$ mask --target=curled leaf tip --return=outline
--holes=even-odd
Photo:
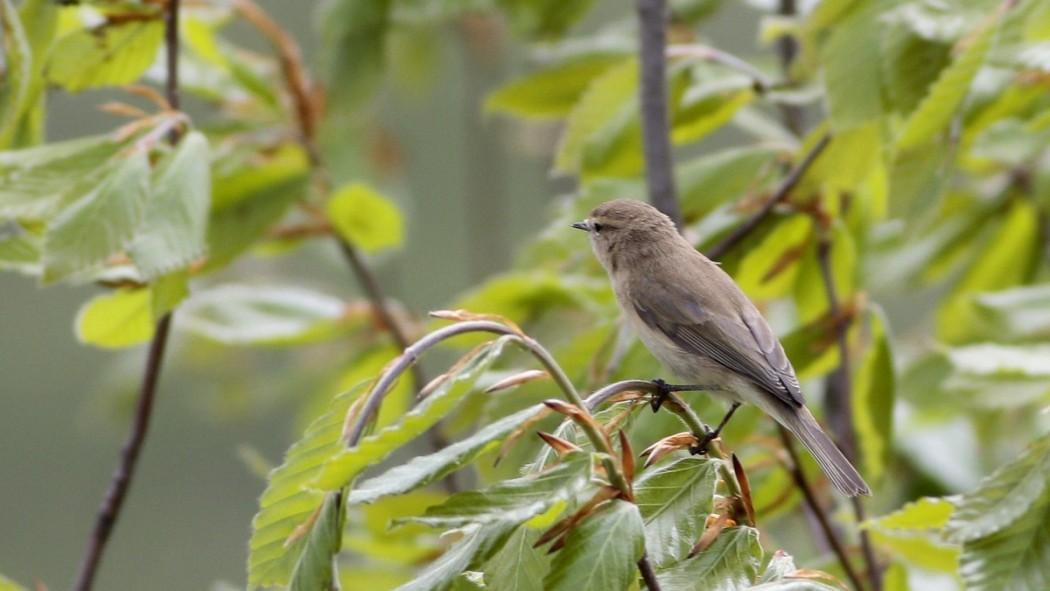
[[[493,393],[516,387],[535,380],[550,378],[550,373],[540,370],[528,370],[508,377],[498,381],[485,390],[486,393]]]

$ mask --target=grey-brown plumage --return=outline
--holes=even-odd
[[[871,494],[865,481],[822,430],[807,408],[794,370],[775,334],[750,300],[719,266],[697,251],[677,231],[672,221],[650,205],[637,201],[616,200],[597,206],[588,219],[573,226],[588,231],[594,252],[610,276],[616,297],[625,317],[656,358],[676,375],[688,381],[719,385],[723,390],[714,393],[731,401],[753,403],[796,435],[813,455],[838,490],[846,495]]]

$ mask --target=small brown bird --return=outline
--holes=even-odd
[[[851,496],[871,494],[868,485],[821,428],[805,405],[798,379],[778,339],[754,305],[727,274],[680,235],[671,219],[650,205],[629,199],[606,202],[593,210],[589,218],[572,226],[587,231],[595,254],[609,274],[620,309],[652,354],[672,372],[683,379],[719,388],[711,394],[728,399],[732,406],[726,420],[741,402],[753,403],[800,439],[841,494]]]

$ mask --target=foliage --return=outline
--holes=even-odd
[[[604,199],[645,195],[634,14],[605,14],[591,1],[332,0],[318,5],[318,66],[305,65],[291,37],[249,1],[186,3],[181,22],[183,89],[214,110],[214,118],[190,118],[143,84],[165,82],[154,64],[162,53],[165,3],[92,1],[69,6],[42,0],[0,0],[5,62],[0,107],[0,268],[54,283],[99,285],[75,319],[75,336],[86,345],[122,350],[154,339],[156,322],[175,310],[181,336],[232,356],[236,347],[334,351],[313,395],[299,398],[311,421],[267,479],[249,541],[248,586],[325,589],[365,573],[380,589],[636,589],[647,564],[663,589],[833,589],[851,579],[853,554],[821,555],[804,539],[806,499],[790,477],[813,483],[815,507],[837,524],[851,546],[868,540],[896,590],[924,576],[971,589],[1050,589],[1050,368],[1050,250],[1050,4],[1037,0],[807,2],[798,14],[750,13],[762,45],[739,57],[705,41],[730,2],[673,0],[667,84],[684,234],[702,250],[728,245],[720,262],[771,318],[816,410],[875,488],[874,517],[857,525],[808,459],[789,465],[768,421],[743,411],[708,457],[689,456],[679,420],[696,433],[691,411],[649,413],[647,393],[629,389],[594,409],[576,392],[663,373],[639,344],[620,335],[616,306],[602,272],[571,225]],[[513,268],[461,291],[446,313],[429,324],[380,293],[371,267],[414,254],[403,248],[409,228],[375,137],[364,121],[399,64],[425,62],[427,37],[459,25],[480,54],[511,40],[531,56],[526,70],[490,91],[480,111],[515,122],[516,133],[555,127],[560,135],[545,151],[553,173],[578,179],[578,191],[551,206],[548,226],[523,245]],[[321,239],[335,242],[364,288],[353,302],[299,285],[247,283],[231,266],[260,257],[283,257]],[[116,87],[128,95],[105,108],[131,121],[103,135],[45,142],[47,88],[69,92]],[[273,56],[249,51],[230,40],[229,26],[243,19],[273,43]],[[441,340],[440,354],[460,358],[430,383],[408,367]],[[792,171],[801,175],[768,215],[754,218]],[[781,69],[774,64],[772,46],[791,38],[797,49]],[[652,446],[671,453],[642,467],[635,451]],[[696,396],[686,402],[713,420],[721,409]],[[752,219],[758,222],[739,242],[723,242]],[[441,445],[425,451],[421,442],[436,433]]]

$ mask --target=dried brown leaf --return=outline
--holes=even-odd
[[[532,381],[549,378],[551,374],[542,370],[526,370],[498,381],[485,390],[486,393],[493,393],[516,387]]]

